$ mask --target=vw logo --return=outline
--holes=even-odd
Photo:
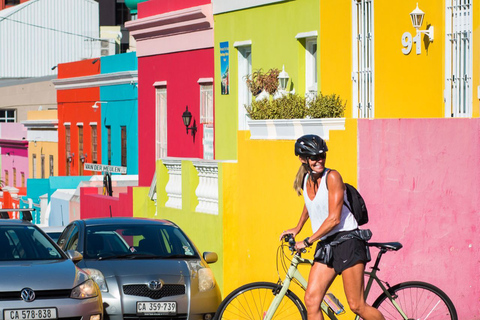
[[[21,298],[26,302],[31,302],[35,300],[35,292],[31,289],[29,288],[25,288],[21,290]]]
[[[161,289],[163,285],[162,281],[155,280],[148,282],[148,287],[151,291],[152,290],[156,291]]]

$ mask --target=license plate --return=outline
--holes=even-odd
[[[57,308],[33,308],[31,309],[10,309],[4,310],[3,314],[4,316],[4,320],[28,320],[51,319],[57,319]]]
[[[177,310],[177,306],[176,302],[137,302],[137,314],[146,315],[157,315],[176,314]]]

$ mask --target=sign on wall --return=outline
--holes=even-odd
[[[220,49],[221,71],[221,94],[224,95],[228,95],[229,93],[229,43],[227,42],[221,42],[220,45]]]
[[[101,164],[85,163],[84,166],[84,170],[95,171],[105,172],[114,173],[126,174],[127,173],[127,169],[126,167],[118,166],[105,165]]]

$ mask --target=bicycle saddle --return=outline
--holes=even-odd
[[[381,249],[392,250],[397,251],[403,247],[403,246],[401,243],[397,242],[379,243],[373,242],[368,242],[368,246],[373,247],[373,246],[378,248]]]

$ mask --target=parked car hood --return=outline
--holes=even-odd
[[[106,278],[120,276],[127,276],[132,277],[137,276],[142,277],[156,275],[160,274],[165,275],[190,277],[190,274],[188,264],[182,260],[161,260],[139,259],[133,260],[84,260],[84,264],[81,268],[91,268],[100,270]]]
[[[0,265],[0,291],[19,291],[26,287],[36,290],[49,290],[72,289],[74,283],[76,271],[75,266],[71,260],[65,259],[66,260],[34,261],[3,261]]]

